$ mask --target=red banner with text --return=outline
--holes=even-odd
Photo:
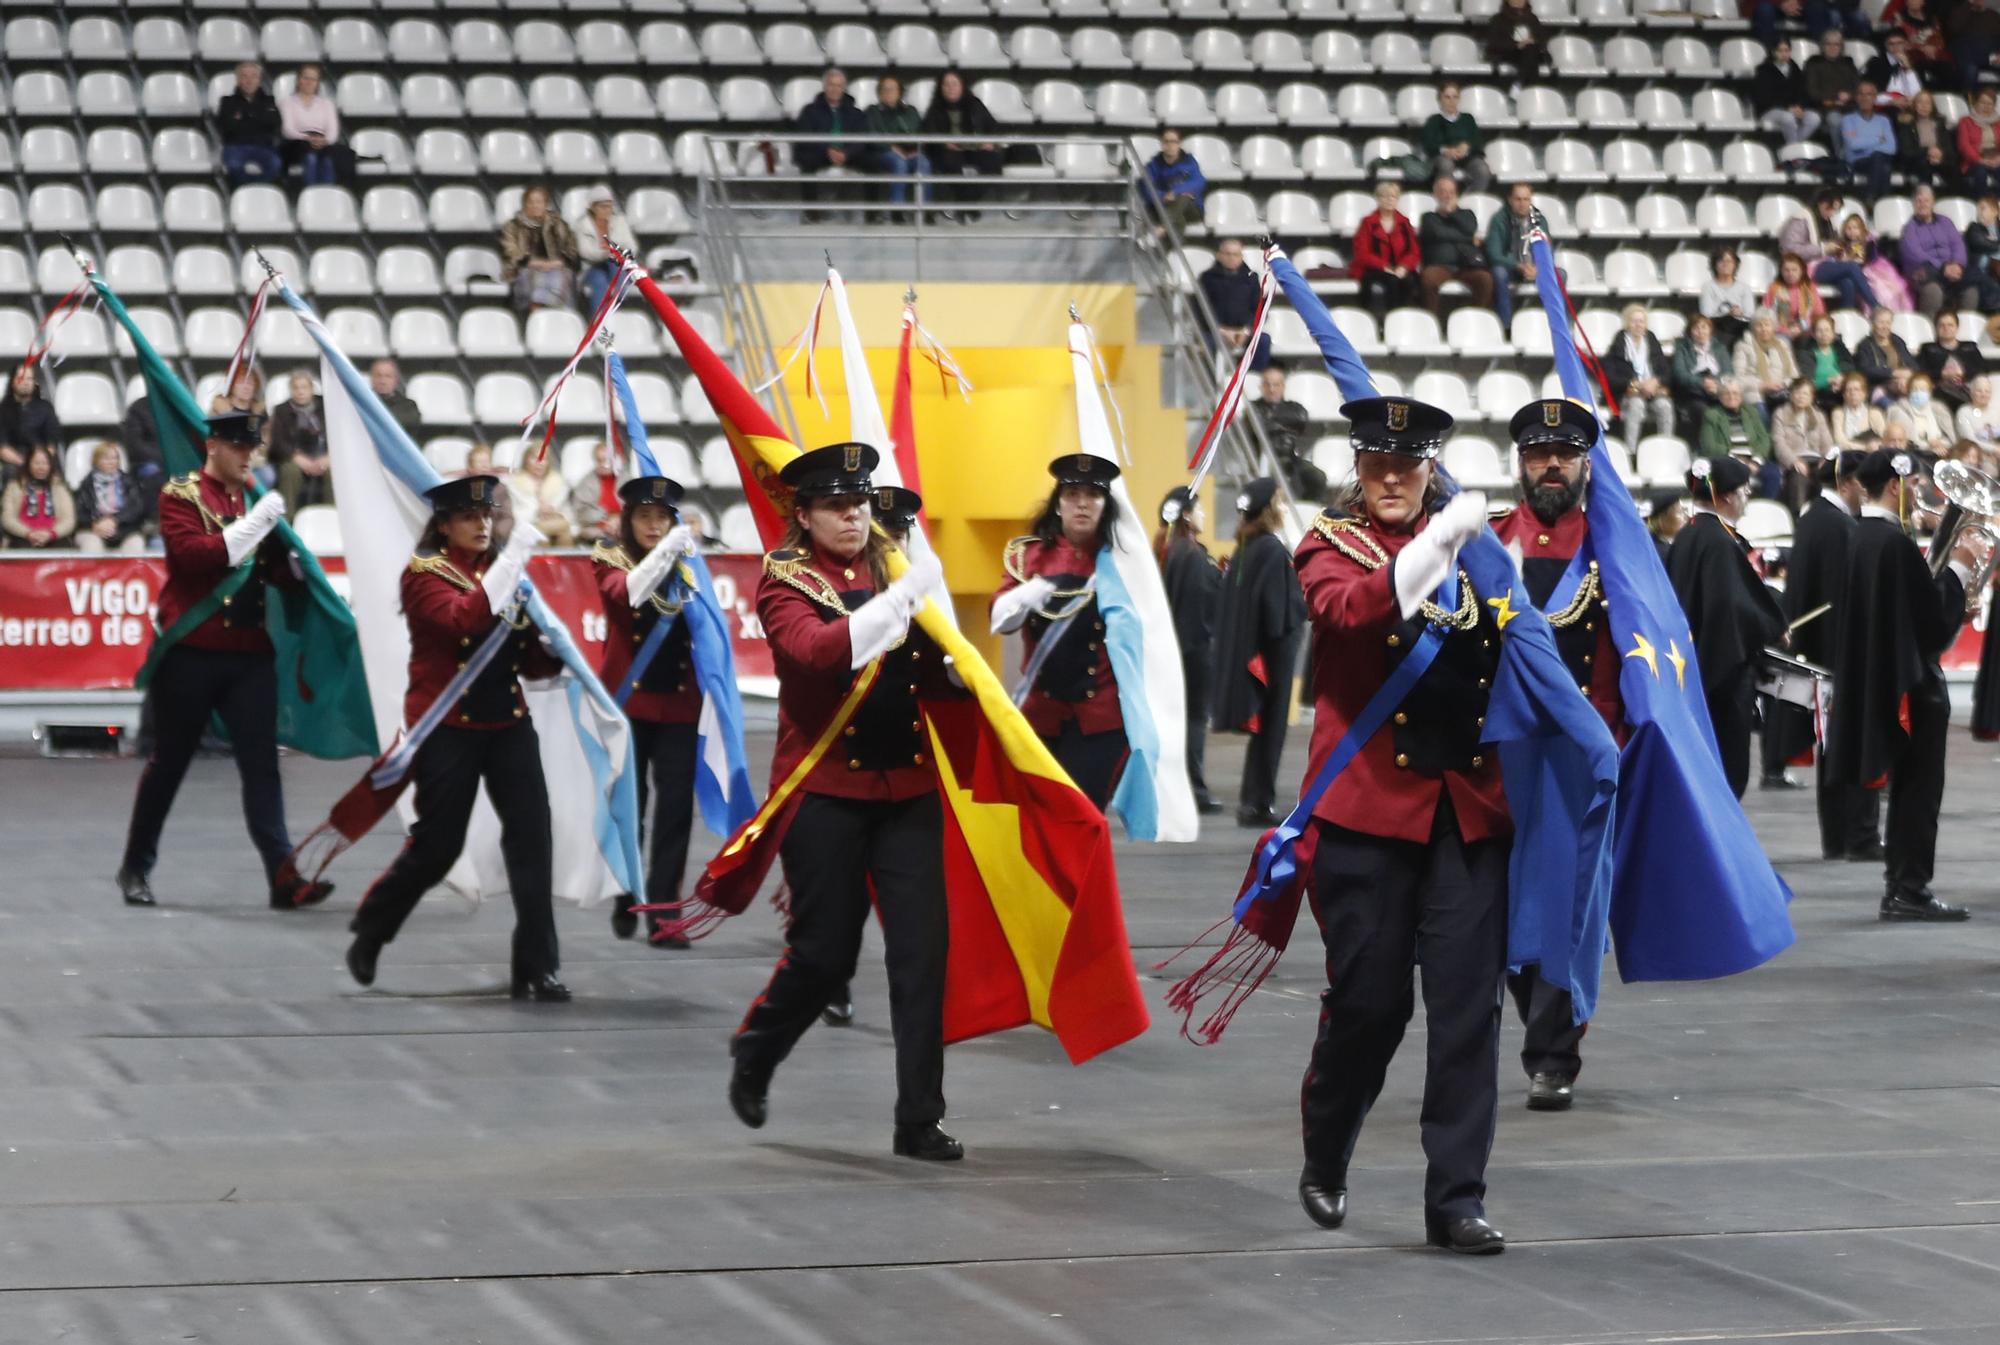
[[[166,569],[160,556],[88,556],[72,553],[44,554],[0,551],[0,691],[37,691],[129,689],[152,644],[154,612]],[[732,553],[706,555],[721,608],[729,618],[738,679],[773,677],[772,660],[753,606],[762,556]],[[587,554],[540,554],[531,561],[530,576],[595,665],[607,628]],[[341,557],[320,558],[336,587],[342,587],[344,566]]]

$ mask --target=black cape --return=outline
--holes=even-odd
[[[1899,721],[1902,698],[1930,679],[1942,696],[1943,679],[1938,660],[1951,643],[1963,618],[1964,596],[1961,581],[1948,569],[1934,580],[1916,544],[1891,520],[1863,517],[1856,526],[1849,556],[1847,600],[1834,667],[1834,700],[1829,735],[1829,770],[1831,777],[1849,784],[1873,785],[1887,773],[1905,733]]]
[[[1721,693],[1754,665],[1762,647],[1781,640],[1787,623],[1777,599],[1753,569],[1745,547],[1717,515],[1701,511],[1679,532],[1669,551],[1666,569],[1689,624],[1704,688],[1710,697]]]
[[[1789,622],[1825,606],[1829,608],[1792,632],[1792,649],[1800,658],[1831,671],[1837,656],[1840,620],[1848,581],[1849,554],[1857,522],[1844,506],[1821,497],[1809,505],[1797,523],[1789,564],[1787,583],[1780,605]],[[1811,713],[1806,707],[1779,702],[1768,708],[1767,731],[1777,730],[1782,735],[1782,755],[1788,759],[1811,746],[1814,740]]]
[[[1988,611],[1988,626],[1983,639],[1980,664],[1975,682],[1972,718],[1972,734],[1981,741],[1993,741],[2000,738],[2000,602]]]
[[[1266,678],[1292,676],[1306,617],[1305,601],[1289,550],[1277,536],[1263,532],[1241,545],[1224,578],[1213,666],[1215,677],[1211,707],[1211,726],[1222,731],[1244,731],[1259,711]],[[1253,673],[1251,663],[1261,654],[1263,678]]]
[[[1168,546],[1162,565],[1165,594],[1175,625],[1185,681],[1185,702],[1190,720],[1206,714],[1218,598],[1225,577],[1204,546],[1190,538],[1176,537]]]

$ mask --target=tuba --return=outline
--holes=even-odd
[[[1968,530],[1984,539],[1981,560],[1967,589],[1968,599],[1982,592],[1992,570],[2000,537],[1991,520],[2000,513],[2000,480],[1956,460],[1939,461],[1932,473],[1933,484],[1946,502],[1926,557],[1932,575],[1942,574],[1961,532]]]

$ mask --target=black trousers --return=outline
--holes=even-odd
[[[871,881],[883,931],[898,1092],[894,1115],[897,1125],[934,1123],[944,1116],[942,1022],[948,931],[942,849],[942,808],[937,794],[930,793],[900,802],[857,800],[818,794],[805,794],[780,845],[780,860],[791,895],[791,920],[785,949],[763,993],[754,1001],[736,1035],[734,1050],[739,1063],[768,1075],[785,1057],[830,1001],[853,977],[869,910]]]
[[[945,203],[975,201],[986,194],[989,187],[962,180],[961,176],[968,168],[976,176],[998,178],[1004,163],[999,150],[962,149],[931,145],[925,149],[937,175],[959,181],[936,186],[933,199]]]
[[[1573,1023],[1573,1000],[1568,991],[1546,982],[1532,965],[1507,978],[1508,986],[1525,1030],[1521,1061],[1525,1074],[1560,1073],[1575,1077],[1581,1070],[1580,1046],[1589,1025]]]
[[[1856,784],[1830,779],[1827,770],[1828,754],[1823,746],[1815,755],[1816,805],[1824,858],[1836,859],[1879,843],[1881,830],[1881,793]]]
[[[1884,846],[1886,853],[1886,885],[1887,891],[1917,898],[1928,889],[1934,873],[1939,813],[1944,792],[1946,744],[1949,715],[1948,695],[1940,674],[1930,670],[1908,696],[1910,731],[1890,766]]]
[[[1266,648],[1263,652],[1267,677],[1257,706],[1258,728],[1247,740],[1238,806],[1246,810],[1266,810],[1276,807],[1276,782],[1287,733],[1292,679],[1296,672],[1295,642],[1278,648]]]
[[[552,834],[549,804],[536,731],[528,719],[498,730],[438,727],[419,749],[412,767],[417,817],[402,851],[366,894],[351,923],[351,931],[389,944],[425,893],[441,883],[461,853],[482,780],[502,826],[501,847],[516,918],[511,963],[515,979],[557,973],[559,958],[552,904]]]
[[[638,767],[638,808],[642,830],[642,847],[647,839],[648,794],[653,801],[645,899],[648,904],[678,906],[687,863],[695,800],[694,783],[698,743],[696,723],[660,723],[633,718],[634,746]],[[673,918],[673,911],[654,914],[654,921]]]
[[[1198,656],[1183,658],[1183,675],[1185,695],[1185,762],[1192,791],[1197,802],[1205,804],[1213,798],[1205,779],[1205,747],[1208,728],[1209,680],[1207,652],[1205,648]]]
[[[1502,982],[1506,956],[1508,839],[1463,842],[1447,798],[1441,799],[1431,841],[1423,844],[1364,835],[1321,821],[1313,865],[1314,909],[1325,945],[1327,981],[1311,1063],[1301,1086],[1305,1159],[1324,1181],[1343,1184],[1363,1121],[1380,1093],[1386,1071],[1413,1013],[1412,971],[1420,962],[1428,1037],[1420,1136],[1428,1162],[1424,1209],[1439,1219],[1482,1215],[1485,1173],[1497,1122],[1497,1072]]]
[[[212,651],[177,645],[164,655],[149,688],[153,711],[153,747],[136,792],[122,867],[144,876],[152,870],[165,820],[212,715],[219,716],[230,737],[241,784],[243,811],[250,835],[263,861],[268,881],[273,881],[292,850],[284,814],[276,739],[277,689],[274,660],[270,654]]]
[[[1747,664],[1720,685],[1706,688],[1706,699],[1726,778],[1736,797],[1741,800],[1749,782],[1751,759],[1751,739],[1754,725],[1755,667]]]
[[[1129,754],[1129,744],[1121,728],[1088,734],[1082,732],[1074,719],[1064,723],[1059,735],[1041,739],[1084,795],[1102,812],[1106,810],[1120,780]]]

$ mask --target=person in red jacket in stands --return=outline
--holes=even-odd
[[[1363,218],[1355,234],[1350,272],[1360,286],[1362,299],[1380,325],[1389,309],[1416,303],[1422,260],[1417,234],[1409,219],[1399,211],[1401,188],[1395,182],[1383,182],[1376,189],[1377,211]]]

